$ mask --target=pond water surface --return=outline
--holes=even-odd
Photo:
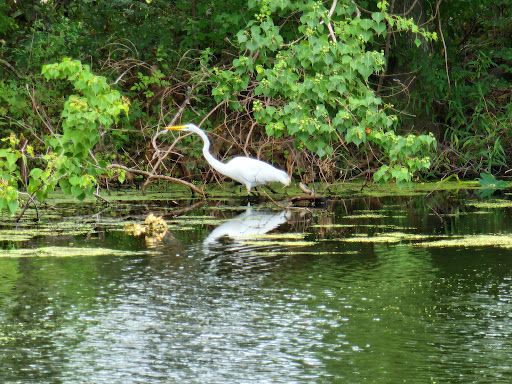
[[[452,383],[510,383],[512,379],[512,245],[507,241],[512,231],[512,208],[505,196],[496,206],[473,204],[476,200],[445,193],[425,197],[340,199],[309,211],[282,211],[267,204],[248,208],[228,202],[208,202],[177,218],[170,209],[145,204],[146,210],[164,216],[170,227],[163,240],[137,238],[110,224],[121,215],[136,217],[129,212],[119,213],[119,204],[97,215],[93,224],[81,223],[77,215],[72,222],[86,231],[71,235],[48,233],[30,238],[3,238],[0,262],[0,383]],[[67,257],[38,254],[38,249],[68,247],[80,250]],[[112,249],[91,257],[85,248]],[[33,249],[22,257],[12,249]]]

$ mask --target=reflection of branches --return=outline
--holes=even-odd
[[[194,203],[189,206],[179,209],[172,210],[170,213],[172,213],[172,215],[176,217],[192,211],[202,206],[205,202],[206,201],[202,200]]]
[[[311,211],[302,209],[298,210],[291,211],[287,221],[290,226],[294,231],[299,232],[306,232],[311,230],[310,227],[313,219],[313,215]]]

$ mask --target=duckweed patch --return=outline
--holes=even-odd
[[[177,225],[181,225],[185,224],[189,226],[200,225],[209,225],[214,226],[219,225],[227,221],[226,219],[217,219],[213,218],[205,219],[189,219],[188,217],[184,217],[177,220],[169,220],[169,223]]]
[[[331,224],[312,224],[311,227],[314,228],[324,228],[328,229],[343,228],[363,228],[374,229],[403,230],[412,230],[416,229],[412,227],[407,227],[391,224],[366,224],[350,223],[338,224],[335,223]]]
[[[391,233],[378,234],[370,236],[366,234],[357,234],[352,237],[340,238],[335,240],[337,241],[349,243],[394,243],[407,242],[430,239],[433,236],[418,234],[414,234],[398,232]],[[332,239],[328,240],[332,242]]]
[[[34,249],[22,249],[0,250],[0,257],[80,257],[103,256],[128,256],[148,254],[148,251],[127,251],[103,248],[90,248],[66,247],[48,246],[50,247],[41,247]]]
[[[263,246],[275,246],[298,247],[306,247],[314,245],[318,243],[314,241],[272,241],[258,240],[254,240],[242,239],[242,243],[246,245]]]
[[[276,233],[274,234],[252,234],[247,236],[243,236],[240,238],[249,239],[281,239],[300,240],[304,239],[307,234],[305,233]]]
[[[29,229],[17,229],[7,230],[3,229],[5,230],[0,230],[0,241],[15,241],[13,242],[27,241],[39,235],[44,235]]]
[[[196,230],[196,227],[190,226],[186,226],[175,224],[173,225],[169,225],[169,230],[172,231],[177,231],[184,232]]]
[[[27,241],[37,237],[47,237],[62,234],[73,236],[85,235],[90,232],[91,228],[90,227],[84,228],[79,228],[75,226],[68,226],[62,223],[60,223],[53,227],[49,226],[45,226],[34,228],[22,228],[0,229],[0,241],[11,241],[16,242]]]
[[[315,250],[301,251],[294,250],[292,251],[275,251],[261,252],[257,251],[252,253],[256,256],[265,257],[272,257],[293,256],[333,256],[354,255],[359,254],[359,251],[313,251]]]
[[[462,236],[460,237],[424,242],[414,244],[415,246],[424,247],[472,247],[486,247],[491,246],[512,249],[512,236],[499,234],[495,235],[491,234],[483,234],[481,235]]]
[[[349,219],[353,220],[358,219],[382,219],[388,217],[387,215],[376,213],[364,213],[366,214],[361,214],[351,215],[345,216],[344,219]]]
[[[472,207],[474,207],[480,209],[495,209],[512,208],[512,200],[493,200],[489,201],[472,201],[467,203],[466,205]]]
[[[371,185],[361,190],[362,184],[352,183],[343,184],[339,186],[342,194],[344,186],[352,186],[353,195],[358,196],[380,197],[393,196],[397,197],[402,196],[420,196],[433,191],[457,191],[467,189],[476,189],[480,188],[480,184],[475,181],[445,180],[437,182],[416,182],[410,187],[399,188],[395,183],[388,183],[380,185]],[[355,188],[359,185],[359,189]]]

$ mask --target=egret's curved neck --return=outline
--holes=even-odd
[[[207,135],[202,131],[197,131],[196,133],[202,138],[203,142],[203,150],[202,148],[204,158],[205,158],[210,165],[216,170],[221,173],[224,168],[225,168],[225,164],[213,157],[209,151],[210,143],[210,141]]]

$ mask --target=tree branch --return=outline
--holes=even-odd
[[[333,2],[330,9],[328,14],[329,20],[328,24],[327,22],[327,28],[328,26],[329,33],[334,43],[335,42],[336,44],[337,41],[334,30],[333,29],[330,20],[331,19],[337,5],[337,1],[339,0],[333,0]]]
[[[152,139],[152,145],[155,151],[155,155],[158,156],[158,159],[142,188],[142,193],[144,194],[147,187],[152,181],[162,162],[168,157],[175,145],[176,141],[163,154],[160,154],[164,151],[160,151],[157,144],[156,139],[161,136],[168,133],[168,131],[164,130],[154,135]],[[186,97],[171,121],[169,125],[174,125],[175,123],[182,114],[186,106],[190,104],[190,100],[192,96],[192,89],[189,87],[187,91]]]
[[[125,166],[118,164],[110,164],[109,167],[112,168],[124,170],[131,173],[140,174],[146,176],[148,180],[157,179],[168,181],[181,184],[186,186],[204,197],[206,196],[206,193],[192,184],[186,181],[168,176],[160,175],[155,175],[154,173],[146,171],[129,168]]]
[[[442,30],[440,13],[439,12],[439,8],[442,1],[443,0],[438,0],[436,4],[436,11],[440,35],[443,45],[445,64],[445,69],[447,77],[447,85],[448,83],[449,92],[451,92],[451,83],[449,73],[448,60],[447,53],[447,49],[445,41]]]

